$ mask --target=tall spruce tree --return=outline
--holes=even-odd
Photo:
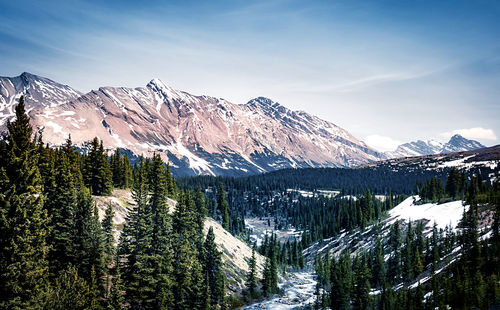
[[[149,186],[150,194],[148,201],[149,207],[152,213],[152,250],[153,266],[157,283],[155,289],[156,296],[153,304],[157,308],[171,307],[174,302],[172,292],[172,224],[167,203],[167,183],[165,170],[166,168],[159,154],[155,154],[149,172],[151,177]]]
[[[120,236],[119,251],[119,259],[124,280],[127,284],[125,298],[132,308],[153,308],[155,303],[157,279],[153,263],[154,259],[152,251],[153,216],[148,199],[147,173],[145,163],[141,157],[134,170],[134,179],[132,191],[132,196],[134,200],[134,204],[129,212],[127,216],[126,223]]]
[[[219,189],[217,195],[217,207],[221,213],[222,219],[222,226],[227,230],[229,230],[230,226],[230,220],[228,211],[229,205],[226,199],[226,192],[225,194],[224,186],[222,182],[220,182],[219,185]]]
[[[84,179],[85,183],[92,191],[92,195],[107,195],[111,194],[113,183],[112,174],[102,142],[96,136],[91,143],[90,149],[84,161]]]
[[[252,255],[248,265],[249,267],[249,271],[247,275],[246,284],[250,297],[253,298],[256,296],[257,280],[256,259],[255,254],[255,250],[253,247],[252,251]]]
[[[108,203],[105,213],[104,217],[101,223],[103,235],[104,258],[103,259],[106,266],[109,266],[112,262],[115,255],[115,241],[113,233],[113,226],[114,228],[113,222],[114,212],[112,204]]]
[[[49,250],[46,241],[48,234],[48,215],[43,205],[44,201],[44,196],[41,191],[39,171],[37,165],[37,150],[31,136],[32,129],[25,111],[24,100],[22,96],[15,110],[16,118],[14,122],[7,122],[8,132],[2,142],[2,159],[0,163],[0,294],[0,308],[15,309],[42,309],[45,297],[47,285],[48,267],[47,255]]]
[[[48,242],[51,247],[49,254],[50,268],[53,275],[56,275],[62,270],[66,269],[69,264],[76,264],[75,249],[75,236],[74,232],[75,218],[75,210],[77,203],[77,193],[75,185],[75,179],[72,174],[71,167],[68,156],[59,152],[54,163],[54,168],[51,174],[46,181],[44,186],[47,197],[46,205],[48,212],[51,216],[50,221],[51,232],[49,236]]]
[[[196,282],[202,280],[203,276],[202,270],[198,268],[200,265],[197,244],[198,232],[196,220],[196,207],[192,198],[189,192],[181,192],[179,196],[179,201],[173,215],[173,266],[174,280],[173,291],[175,298],[175,309],[182,309],[189,305],[191,309],[197,308],[203,304],[203,290],[201,284]]]
[[[208,286],[210,303],[212,308],[221,307],[224,303],[225,292],[224,275],[222,269],[222,265],[221,252],[218,251],[215,242],[215,237],[212,226],[210,227],[207,234],[204,244],[204,270],[206,277],[206,282]]]

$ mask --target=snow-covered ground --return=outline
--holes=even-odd
[[[297,272],[295,273],[289,273],[286,281],[280,285],[280,289],[284,290],[284,294],[266,301],[259,302],[243,307],[243,309],[251,310],[254,309],[271,309],[275,310],[286,309],[302,309],[314,304],[315,296],[314,294],[317,282],[315,276],[312,272]]]
[[[274,230],[274,221],[271,217],[270,222],[271,226],[268,225],[268,219],[250,218],[245,218],[245,226],[253,231],[250,235],[250,240],[260,246],[264,240],[265,236],[271,236],[273,233],[276,234],[278,241],[282,242],[291,241],[295,239],[300,240],[302,233],[301,231],[297,231],[295,228],[291,227],[285,230]]]
[[[439,228],[445,229],[449,225],[455,229],[462,218],[464,210],[468,210],[468,206],[464,206],[462,201],[456,201],[440,204],[435,203],[417,204],[420,199],[418,196],[413,196],[408,198],[398,205],[389,211],[389,218],[390,216],[389,224],[391,224],[398,220],[409,220],[414,221],[424,219],[428,219],[427,226],[431,227],[435,222]]]
[[[455,231],[463,215],[464,210],[468,210],[468,206],[464,206],[463,201],[456,201],[440,204],[435,203],[417,204],[420,199],[418,196],[413,196],[406,199],[388,212],[388,217],[379,223],[379,234],[372,233],[373,225],[367,227],[363,230],[359,229],[354,229],[350,231],[342,231],[338,236],[314,243],[304,251],[305,258],[307,262],[313,262],[317,254],[325,255],[327,251],[332,255],[337,255],[348,248],[354,253],[359,253],[365,250],[369,250],[374,246],[377,236],[384,237],[389,233],[391,225],[397,221],[406,223],[423,220],[426,226],[424,231],[424,235],[428,235],[432,233],[432,227],[436,222],[438,229],[445,229],[448,225]]]

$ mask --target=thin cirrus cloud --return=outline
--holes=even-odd
[[[491,129],[487,129],[480,127],[473,127],[475,128],[471,128],[457,129],[452,131],[446,132],[441,133],[440,136],[447,139],[456,134],[458,134],[466,138],[471,139],[488,140],[495,141],[497,138],[493,130]]]
[[[42,75],[85,92],[106,85],[137,87],[156,77],[176,88],[196,94],[222,96],[233,103],[244,103],[253,97],[266,96],[294,110],[304,110],[344,128],[357,137],[369,137],[368,144],[382,150],[394,149],[400,141],[407,142],[416,137],[430,138],[453,128],[466,128],[456,132],[491,143],[500,129],[497,119],[500,112],[499,95],[500,67],[498,38],[500,34],[499,2],[444,1],[392,2],[266,0],[248,1],[149,1],[146,5],[133,1],[62,0],[44,1],[0,1],[0,69],[0,76],[14,76],[24,71]],[[486,130],[470,129],[477,126]]]

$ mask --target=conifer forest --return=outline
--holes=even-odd
[[[44,142],[43,132],[33,130],[22,96],[15,108],[15,118],[7,123],[7,129],[0,142],[0,309],[218,309],[253,308],[281,298],[287,292],[291,277],[308,272],[314,280],[309,302],[297,304],[296,308],[317,309],[496,309],[500,306],[500,182],[489,177],[498,173],[498,168],[458,169],[451,167],[437,171],[423,168],[397,169],[386,167],[286,169],[247,177],[193,176],[174,177],[170,165],[158,153],[149,158],[129,154],[120,149],[106,149],[97,136],[84,147],[75,147],[69,135],[64,145],[56,146]],[[439,226],[429,219],[394,216],[403,205],[433,207],[454,205],[460,200],[460,219],[456,225]],[[234,257],[218,240],[221,231],[250,248],[246,257]],[[96,204],[103,196],[119,200],[116,191],[131,195],[122,223],[116,224],[117,209],[110,199],[105,206]],[[220,224],[220,228],[205,226],[208,218]],[[244,273],[234,271],[237,264],[243,264]],[[263,232],[248,223],[258,223],[265,228]],[[235,290],[238,280],[243,285]]]

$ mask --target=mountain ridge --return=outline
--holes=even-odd
[[[399,145],[395,151],[384,152],[388,158],[394,158],[420,156],[438,154],[444,154],[465,151],[470,151],[487,147],[477,141],[465,138],[459,134],[455,134],[450,138],[448,142],[444,143],[434,140],[419,140],[406,143]]]
[[[223,99],[204,95],[200,96],[173,89],[157,78],[153,79],[143,87],[132,88],[120,87],[102,87],[84,94],[48,79],[31,75],[29,84],[25,82],[23,90],[19,87],[6,91],[1,86],[3,109],[10,112],[15,101],[23,92],[41,94],[25,100],[35,127],[43,131],[44,141],[54,145],[61,145],[70,133],[75,144],[81,145],[98,135],[106,147],[127,149],[137,155],[150,156],[154,151],[170,162],[173,170],[179,175],[211,174],[216,175],[250,175],[290,167],[349,167],[382,159],[384,155],[372,149],[339,126],[302,111],[292,111],[279,103],[264,97],[257,97],[243,104],[235,104]],[[2,78],[2,85],[11,85],[14,78]],[[0,113],[2,124],[13,113]]]

